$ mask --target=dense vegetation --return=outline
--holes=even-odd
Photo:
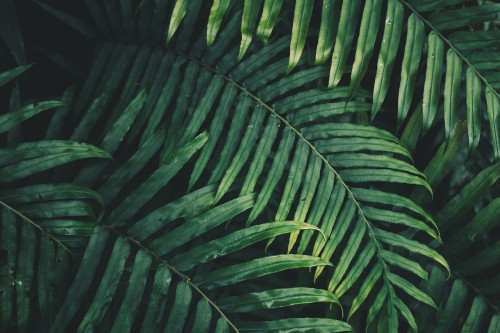
[[[0,4],[0,93],[0,332],[347,332],[500,332],[500,203],[498,181],[500,174],[500,4],[458,0],[295,0],[212,0],[117,0],[73,2],[3,0]]]

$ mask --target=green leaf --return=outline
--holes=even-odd
[[[401,79],[399,88],[398,99],[397,125],[398,129],[405,119],[411,105],[421,54],[424,37],[424,23],[413,13],[408,19],[406,40],[402,65]]]
[[[397,247],[402,248],[427,257],[435,261],[440,264],[450,272],[449,267],[446,261],[439,253],[427,246],[418,242],[413,240],[409,240],[402,236],[394,233],[385,231],[378,229],[374,229],[374,233],[379,240],[386,244]]]
[[[280,124],[280,121],[275,117],[269,117],[262,134],[258,145],[255,150],[253,159],[251,163],[243,184],[241,188],[240,195],[245,195],[253,192],[257,183],[257,182],[262,174],[266,161],[270,155],[271,149],[276,138]]]
[[[372,243],[368,243],[364,248],[359,255],[358,260],[355,262],[347,275],[334,291],[335,294],[340,298],[346,291],[350,289],[359,278],[373,257],[375,253],[375,247]]]
[[[284,0],[265,0],[264,3],[261,17],[258,26],[256,34],[266,45],[269,41],[269,39],[274,28],[280,11]]]
[[[287,255],[278,255],[254,259],[240,264],[230,265],[220,269],[198,275],[193,279],[193,282],[204,289],[209,290],[218,287],[230,285],[239,282],[251,279],[289,269],[310,267],[323,266],[331,266],[331,263],[316,257],[303,255],[295,255],[289,254]]]
[[[378,294],[376,295],[372,305],[369,309],[367,317],[366,325],[368,328],[379,312],[384,302],[388,295],[387,287],[385,286],[380,289],[380,290]],[[386,316],[393,315],[395,311],[393,309],[389,309]],[[379,322],[382,324],[383,320]]]
[[[159,168],[130,195],[123,200],[109,215],[108,220],[116,227],[120,227],[127,223],[129,219],[133,217],[137,212],[144,205],[163,187],[169,182],[199,149],[205,144],[208,139],[207,133],[203,132],[194,139],[182,147],[173,158],[170,164],[164,164]]]
[[[298,63],[302,54],[306,39],[310,20],[311,19],[314,3],[315,2],[304,0],[296,0],[295,4],[294,15],[292,30],[292,38],[290,44],[290,57],[288,66],[286,72],[288,75]]]
[[[357,25],[353,23],[356,22],[360,4],[360,0],[354,0],[350,1],[344,1],[342,5],[334,49],[333,51],[332,60],[329,77],[328,86],[330,88],[336,87],[345,71],[345,68],[350,51]]]
[[[287,218],[302,180],[302,177],[306,167],[309,154],[309,148],[307,144],[302,141],[297,141],[296,149],[293,155],[293,159],[291,163],[287,181],[285,185],[278,209],[277,210],[275,218],[276,221],[283,221]]]
[[[462,61],[458,55],[451,49],[447,52],[446,65],[447,63],[444,94],[444,120],[446,137],[448,141],[455,136],[457,130],[458,118],[458,106],[460,94],[460,86],[462,74]]]
[[[214,208],[188,221],[172,231],[163,235],[151,242],[151,247],[160,255],[164,255],[175,249],[179,246],[184,244],[208,231],[229,220],[253,206],[253,193],[245,196],[235,199]]]
[[[186,282],[182,281],[177,284],[177,287],[175,293],[175,301],[165,326],[164,331],[167,332],[182,332],[187,317],[190,304],[192,297],[192,291],[190,286]]]
[[[177,30],[181,22],[186,14],[189,1],[190,0],[177,0],[174,7],[170,21],[168,29],[167,39],[167,43],[169,42]]]
[[[99,263],[109,235],[107,231],[103,228],[98,226],[94,230],[93,234],[88,244],[80,264],[74,280],[58,313],[48,332],[59,332],[64,331],[76,313],[82,300],[85,296],[96,273],[96,268]]]
[[[329,58],[331,54],[333,47],[338,23],[339,17],[338,4],[338,0],[323,0],[321,10],[321,21],[319,33],[318,38],[318,43],[316,48],[315,61],[316,65],[324,64]]]
[[[496,162],[483,170],[467,184],[436,214],[436,219],[442,232],[446,231],[455,224],[453,223],[466,214],[474,205],[496,182],[500,177],[500,162]]]
[[[23,65],[0,73],[0,87],[4,86],[7,83],[11,80],[17,77],[25,72],[33,66],[33,64],[29,64],[27,65]]]
[[[223,178],[220,182],[214,201],[216,203],[225,195],[245,164],[250,155],[260,131],[265,114],[261,107],[256,107],[253,113],[246,131],[241,141],[240,146],[233,159],[230,165],[226,171]]]
[[[154,280],[152,290],[147,307],[141,329],[141,331],[148,332],[154,331],[159,325],[158,319],[165,315],[161,313],[163,307],[167,302],[167,296],[170,286],[172,279],[172,275],[169,269],[165,265],[161,265],[157,268]]]
[[[396,266],[402,269],[414,274],[427,281],[428,279],[428,273],[416,262],[408,259],[396,253],[390,251],[382,250],[382,254],[387,262],[392,265]]]
[[[272,222],[246,228],[203,244],[174,257],[171,260],[172,264],[180,271],[186,271],[198,265],[249,246],[262,240],[270,238],[300,230],[320,230],[306,223],[291,221],[283,221],[280,223]]]
[[[487,110],[488,118],[490,126],[491,134],[491,140],[493,148],[495,159],[500,159],[500,103],[499,99],[489,87],[487,87],[485,95],[486,95]]]
[[[444,43],[440,37],[432,30],[428,37],[427,63],[422,106],[423,116],[423,129],[425,133],[431,126],[437,111],[441,89],[442,69],[444,50]]]
[[[348,321],[351,317],[359,308],[362,305],[369,295],[382,274],[382,267],[379,265],[374,266],[364,280],[360,288],[358,293],[354,299],[351,306],[348,316]],[[385,289],[385,285],[379,292],[378,296],[370,309],[371,313],[374,308],[380,307],[384,299],[380,300],[380,295],[383,295],[384,298],[387,292]],[[370,313],[368,315],[367,326],[369,326],[370,320]]]
[[[19,144],[16,147],[0,149],[0,182],[6,183],[21,179],[40,172],[77,160],[88,158],[112,158],[108,153],[91,145],[68,141],[36,141]]]
[[[397,275],[389,272],[388,276],[389,280],[396,286],[403,290],[403,291],[417,300],[429,305],[437,310],[437,306],[434,302],[429,296],[419,289],[413,285],[413,284]]]
[[[467,124],[468,128],[469,150],[471,151],[475,149],[478,145],[480,139],[481,133],[481,113],[480,109],[481,99],[481,82],[478,76],[476,75],[471,67],[468,67],[466,73],[467,99]]]
[[[352,332],[353,330],[349,324],[333,319],[315,318],[297,318],[293,319],[284,319],[271,321],[251,322],[246,322],[240,323],[239,330],[243,332],[255,331],[260,332],[298,332],[296,333],[309,332],[325,333],[336,332]]]
[[[31,313],[31,300],[30,296],[32,287],[32,282],[34,277],[36,245],[36,236],[35,231],[29,224],[25,223],[21,225],[20,236],[19,252],[17,256],[16,270],[15,272],[16,280],[15,287],[17,298],[16,302],[17,326],[20,332],[27,332]]]
[[[96,328],[111,302],[115,293],[117,287],[120,281],[121,275],[125,267],[126,262],[132,248],[124,238],[118,238],[114,245],[110,259],[108,260],[106,269],[99,284],[99,287],[94,298],[79,327],[79,331],[92,331]]]
[[[234,86],[226,86],[220,102],[215,114],[215,117],[209,131],[209,137],[207,143],[203,148],[192,173],[191,174],[188,187],[188,191],[191,190],[202,174],[214,150],[221,135],[225,123],[228,116],[229,110],[235,98],[237,91]]]
[[[357,42],[355,57],[351,74],[351,79],[349,91],[349,96],[353,96],[367,70],[374,48],[379,26],[381,8],[382,0],[368,0],[364,5],[359,35]]]
[[[251,293],[238,296],[227,297],[219,299],[218,306],[225,312],[231,313],[235,312],[238,313],[292,306],[313,303],[325,302],[338,304],[340,307],[340,302],[334,294],[322,289],[299,287],[294,288],[286,288],[269,290],[269,291]]]
[[[396,297],[394,300],[394,304],[400,311],[403,315],[414,332],[418,332],[417,324],[411,311],[404,302],[400,301],[402,300]]]
[[[198,303],[195,312],[193,327],[193,332],[206,332],[209,330],[211,317],[212,317],[212,312],[210,304],[205,299],[201,299]]]
[[[238,56],[238,62],[242,59],[251,42],[257,22],[256,22],[259,11],[261,6],[262,0],[258,0],[254,1],[250,0],[245,0],[242,19],[241,24],[241,29],[242,39],[240,44],[240,48]]]
[[[132,272],[129,279],[123,298],[112,328],[111,328],[110,332],[123,332],[130,331],[134,322],[135,316],[137,315],[146,283],[144,276],[148,274],[152,261],[151,255],[141,250],[139,250],[136,255],[132,268]]]
[[[144,240],[163,227],[178,218],[190,216],[196,216],[196,212],[204,212],[209,209],[213,201],[215,190],[215,186],[207,186],[190,193],[155,210],[136,222],[128,229],[127,233],[140,241]]]
[[[434,219],[424,210],[414,202],[407,198],[400,195],[371,189],[359,188],[350,188],[355,197],[364,202],[381,204],[388,205],[392,205],[409,210],[418,214],[425,218],[429,221],[435,225]]]
[[[488,305],[486,303],[483,299],[479,297],[475,297],[470,311],[468,316],[462,328],[461,332],[466,333],[477,333],[482,332],[483,328],[481,324],[483,322],[484,318],[487,314],[488,309]]]
[[[366,231],[366,227],[362,221],[358,221],[355,225],[351,235],[348,240],[341,255],[341,258],[338,263],[331,278],[328,286],[328,290],[331,291],[335,290],[344,276],[350,265],[353,259],[361,245]]]
[[[483,4],[485,5],[448,10],[444,13],[435,13],[430,16],[429,20],[435,28],[441,31],[467,26],[495,19],[500,10],[500,4]]]
[[[214,43],[217,34],[222,22],[224,16],[229,7],[231,0],[214,0],[212,6],[210,10],[210,15],[208,20],[207,33],[207,45],[210,46]]]
[[[267,176],[264,184],[258,195],[253,208],[246,222],[246,226],[248,226],[254,222],[264,209],[271,196],[273,191],[277,184],[285,168],[288,158],[290,152],[295,140],[295,134],[288,128],[286,128],[284,136],[281,140],[277,151],[274,157],[272,166]]]
[[[377,63],[377,67],[373,93],[373,100],[371,118],[374,119],[382,104],[386,96],[388,90],[389,82],[398,49],[404,12],[402,4],[396,0],[389,0],[388,3],[383,36]]]
[[[93,41],[96,37],[95,32],[90,28],[83,22],[77,18],[67,13],[68,12],[61,11],[45,3],[40,2],[35,0],[34,2],[44,10],[50,14],[57,18],[79,33],[83,36]]]

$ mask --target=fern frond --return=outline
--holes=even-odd
[[[497,112],[500,96],[497,89],[499,61],[498,56],[498,34],[494,29],[474,32],[463,31],[471,25],[480,24],[497,19],[500,8],[496,3],[463,7],[456,6],[463,1],[449,2],[428,2],[397,0],[387,0],[385,19],[379,19],[383,1],[368,1],[362,5],[356,1],[342,1],[341,6],[335,1],[323,1],[321,8],[322,18],[320,23],[315,64],[321,64],[331,58],[330,74],[328,84],[330,88],[336,87],[344,76],[352,44],[357,36],[356,50],[350,78],[350,96],[360,86],[374,86],[373,95],[372,120],[383,105],[391,80],[397,78],[400,83],[397,107],[397,122],[398,128],[405,120],[414,100],[418,102],[422,99],[424,132],[432,125],[437,109],[443,106],[447,140],[451,141],[457,129],[459,111],[459,96],[464,94],[461,87],[464,80],[467,93],[467,120],[469,131],[469,146],[472,151],[478,144],[478,129],[481,110],[479,100],[488,100],[486,108],[490,126],[495,158],[499,158],[500,150],[498,118]],[[314,1],[306,2],[296,1],[287,74],[291,71],[300,60],[309,27],[313,25],[309,20],[314,6]],[[257,34],[266,44],[276,23],[276,17],[283,7],[280,1],[265,1]],[[371,83],[364,79],[374,49],[379,50],[375,78]],[[427,55],[425,82],[423,87],[416,86],[419,63],[426,51]],[[244,5],[244,11],[256,13],[261,2],[249,2]],[[399,48],[402,52],[401,73],[393,73]],[[446,70],[445,86],[441,86],[442,70],[445,66]],[[467,71],[467,80],[462,79],[462,67]],[[443,60],[444,44],[448,48],[447,57]],[[251,34],[245,30],[244,39],[251,40]],[[208,18],[208,26],[214,25],[215,18]],[[406,29],[403,49],[401,33]],[[175,33],[175,29],[169,29],[169,36]],[[440,101],[440,94],[444,94],[444,102]],[[247,21],[246,17],[242,22],[242,28]],[[354,35],[359,25],[359,34]],[[361,8],[363,15],[357,15]],[[184,2],[179,0],[176,7]],[[333,10],[340,13],[331,15]],[[239,60],[243,56],[240,49]]]

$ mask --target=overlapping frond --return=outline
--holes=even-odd
[[[389,89],[397,89],[393,82],[399,82],[397,106],[397,127],[404,122],[412,105],[421,102],[423,110],[423,131],[427,131],[432,125],[438,110],[443,109],[446,138],[450,141],[456,132],[461,111],[460,96],[466,96],[466,109],[470,150],[475,149],[479,143],[482,112],[486,110],[495,158],[500,157],[499,96],[498,89],[500,62],[498,29],[484,29],[481,25],[497,19],[500,12],[500,4],[462,5],[463,1],[426,1],[372,0],[364,2],[323,0],[316,3],[321,14],[317,40],[315,63],[320,64],[330,61],[329,87],[334,88],[350,76],[350,97],[358,87],[373,87],[372,120],[384,105],[386,109],[395,107],[384,102]],[[242,36],[239,59],[244,55],[255,29],[256,14],[261,6],[261,15],[256,34],[264,43],[268,42],[277,21],[284,1],[249,1],[244,3],[244,14],[241,20]],[[294,10],[287,73],[297,66],[305,46],[308,33],[314,25],[310,19],[316,2],[296,0]],[[215,1],[211,9],[218,14],[208,17],[209,45],[213,43],[217,31],[232,1],[223,1],[224,6]],[[169,37],[173,36],[178,24],[170,24]],[[419,63],[426,67],[425,79],[419,72]],[[178,22],[181,17],[173,15],[170,22]],[[185,5],[186,1],[178,0],[175,7]],[[375,72],[368,65],[376,61]],[[423,85],[417,86],[417,80],[425,80]],[[351,65],[351,52],[355,57]]]
[[[284,1],[245,1],[242,9],[230,1],[210,1],[206,17],[202,1],[144,1],[136,10],[128,0],[101,2],[89,0],[87,4],[100,32],[111,38],[125,34],[131,39],[98,44],[88,77],[81,88],[69,87],[62,99],[64,104],[41,104],[1,116],[0,129],[8,129],[48,108],[57,107],[46,132],[46,139],[0,150],[0,181],[16,185],[0,192],[0,198],[39,221],[44,230],[86,249],[75,276],[64,277],[71,287],[50,321],[51,331],[91,331],[96,328],[111,331],[206,331],[295,329],[301,331],[348,331],[353,329],[344,322],[281,312],[277,308],[314,303],[336,303],[347,308],[345,320],[364,315],[359,328],[375,327],[382,332],[398,332],[401,317],[416,332],[415,308],[438,308],[447,302],[434,296],[449,266],[435,249],[441,238],[433,218],[417,204],[429,199],[450,160],[438,156],[456,150],[460,142],[459,109],[463,67],[467,69],[467,110],[471,150],[478,144],[481,103],[487,105],[492,137],[498,132],[498,94],[489,77],[478,70],[492,70],[497,62],[490,52],[470,57],[435,29],[426,36],[426,27],[459,28],[432,16],[425,20],[421,14],[435,9],[434,5],[415,7],[396,1],[323,1],[315,68],[305,65],[304,49],[314,7],[313,1],[295,1],[291,36],[269,39]],[[395,75],[393,68],[400,69],[397,120],[401,126],[420,93],[424,130],[430,127],[437,109],[443,108],[446,136],[451,138],[423,174],[414,167],[411,154],[392,133],[367,124],[369,112],[375,118]],[[496,228],[498,200],[494,200],[472,221],[463,225],[462,235],[484,220],[490,228]],[[102,157],[68,165],[63,172],[47,176],[47,185],[29,183],[29,176],[86,157]],[[314,281],[318,288],[278,285],[271,280],[285,270],[291,277],[296,268],[309,268],[296,277],[299,286]],[[475,51],[494,46],[495,34],[483,34],[484,43],[459,38],[455,42]],[[497,325],[498,316],[484,317],[484,301],[477,297],[465,325],[473,325],[475,313]],[[419,89],[417,79],[420,57],[428,52],[424,89]],[[46,10],[77,27],[84,27],[75,19],[42,4]],[[11,289],[2,302],[18,312]],[[251,43],[254,31],[268,46],[260,48]],[[94,227],[89,243],[73,236],[89,235],[89,220]],[[349,85],[344,79],[356,45]],[[430,275],[424,268],[430,263],[445,267],[444,272],[434,267]],[[369,62],[378,51],[378,63],[370,74]],[[167,29],[167,49],[149,44],[163,42]],[[492,18],[474,10],[481,23]],[[209,21],[206,31],[197,34],[195,30]],[[446,68],[445,85],[440,85],[442,69]],[[366,90],[373,75],[374,91]],[[278,310],[271,318],[265,311],[270,309]],[[439,215],[438,224],[451,223]],[[452,46],[444,61],[445,45]],[[399,48],[402,61],[395,64]],[[320,65],[331,58],[331,66]],[[46,289],[39,292],[47,300]],[[486,287],[496,288],[489,280]]]
[[[89,331],[109,325],[110,331],[123,332],[136,328],[145,331],[160,330],[170,332],[186,330],[201,331],[238,329],[225,313],[244,313],[317,303],[340,303],[332,293],[322,289],[281,287],[265,288],[246,287],[244,293],[230,286],[288,270],[332,264],[315,256],[284,254],[262,254],[243,261],[233,254],[264,240],[303,230],[318,229],[304,222],[268,223],[248,228],[233,227],[227,233],[221,224],[233,223],[254,204],[254,194],[243,195],[218,205],[214,204],[216,186],[206,186],[164,204],[137,218],[154,196],[184,169],[187,162],[207,143],[208,134],[203,132],[187,142],[156,167],[151,169],[150,159],[159,154],[165,143],[165,131],[154,128],[154,133],[129,155],[130,160],[111,172],[104,172],[109,162],[88,161],[76,169],[70,165],[58,174],[43,176],[51,183],[41,184],[25,179],[76,160],[92,157],[109,158],[109,153],[90,145],[61,140],[45,140],[23,143],[0,150],[3,188],[0,192],[2,249],[7,254],[6,265],[2,265],[2,330],[15,327],[18,332],[30,331],[35,313],[43,314],[46,324],[39,329],[55,332],[70,330]],[[145,106],[147,99],[144,90],[140,90],[128,103],[110,126],[109,132],[97,141],[101,147],[114,154],[132,134],[131,126]],[[241,331],[250,330],[268,331],[295,326],[298,320],[277,313],[275,320],[240,322]],[[351,326],[338,320],[317,318],[302,318],[301,330],[350,331]],[[69,137],[86,140],[93,128],[110,115],[95,107],[96,113],[91,120],[84,115]],[[62,257],[61,251],[70,251],[67,247],[78,250],[86,248],[74,277],[68,269],[68,257]],[[65,136],[53,120],[46,136]],[[148,176],[137,184],[127,184],[139,171]],[[71,106],[76,99],[69,90],[63,99]],[[98,185],[104,196],[74,182],[91,186]],[[59,103],[54,119],[69,111]],[[222,291],[221,309],[213,302]],[[11,128],[22,121],[11,121],[4,122]],[[220,266],[220,256],[232,263]],[[69,287],[65,295],[57,285]],[[104,226],[96,226],[104,215]],[[83,318],[78,310],[85,307]],[[19,229],[15,220],[22,222]],[[104,206],[110,209],[104,214]],[[143,122],[142,129],[149,123]]]
[[[209,185],[214,187],[214,205],[223,202],[236,193],[244,197],[254,193],[254,203],[246,215],[246,226],[257,225],[263,221],[302,221],[320,227],[326,238],[309,233],[292,232],[288,248],[290,253],[297,244],[299,254],[309,253],[335,263],[338,267],[327,275],[327,289],[343,295],[348,292],[357,295],[351,314],[362,306],[372,309],[374,318],[383,306],[396,316],[399,311],[413,325],[414,321],[407,307],[405,294],[432,305],[431,301],[406,276],[409,272],[426,279],[419,263],[406,254],[412,251],[446,265],[441,256],[424,244],[396,234],[394,230],[409,228],[422,231],[433,238],[439,238],[431,217],[414,203],[395,193],[369,188],[366,183],[401,184],[429,187],[423,175],[411,165],[411,156],[390,133],[370,126],[345,123],[339,120],[352,114],[369,112],[372,105],[365,100],[370,94],[360,88],[353,97],[350,87],[339,87],[330,91],[321,90],[317,83],[328,79],[328,67],[305,68],[286,77],[288,37],[284,37],[255,52],[237,64],[238,49],[232,49],[241,14],[235,13],[210,48],[205,49],[203,36],[190,47],[166,52],[162,55],[148,49],[149,57],[133,46],[105,48],[97,55],[96,64],[103,63],[115,53],[121,59],[107,66],[113,70],[95,66],[94,71],[108,75],[124,75],[129,70],[129,80],[142,74],[147,86],[148,62],[152,58],[166,74],[158,78],[139,111],[132,113],[124,112],[122,117],[129,117],[130,131],[141,143],[136,155],[152,156],[159,151],[161,166],[125,197],[119,197],[119,190],[147,163],[134,155],[113,175],[99,187],[112,208],[106,220],[116,227],[128,229],[144,206],[164,187],[198,149],[188,185],[190,191]],[[161,256],[184,244],[181,238],[167,233],[150,244]],[[185,147],[199,132],[205,127],[204,146]],[[214,4],[210,15],[218,15],[227,8],[222,4]],[[94,122],[80,123],[82,133],[91,133]],[[103,112],[107,101],[93,103],[89,106]],[[138,90],[131,88],[125,99],[133,102]],[[186,17],[197,17],[199,8],[191,7]],[[401,254],[395,255],[388,250],[394,247],[401,249]],[[104,89],[111,95],[115,88],[105,84]],[[165,145],[160,144],[164,138],[164,122],[167,128]],[[80,174],[76,179],[85,182],[91,181]],[[323,269],[319,268],[314,276],[320,278]],[[361,283],[360,276],[369,278],[367,283]],[[391,322],[389,328],[397,329],[397,323]],[[179,37],[180,46],[186,45],[184,40]],[[182,147],[183,155],[175,155]],[[87,84],[94,78],[91,72]],[[154,149],[150,154],[142,150]],[[190,34],[187,28],[181,33]]]
[[[446,273],[435,266],[431,270],[426,292],[435,300],[439,307],[438,313],[431,313],[425,309],[421,309],[416,313],[426,332],[453,332],[457,331],[478,332],[498,332],[500,319],[498,296],[500,292],[498,285],[499,248],[498,229],[500,218],[500,202],[498,197],[495,198],[495,187],[500,176],[500,164],[496,162],[483,170],[457,193],[436,215],[436,219],[442,231],[444,243],[440,246],[440,250],[450,263],[451,268],[454,273],[453,279],[446,281]]]

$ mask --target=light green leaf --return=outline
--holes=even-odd
[[[481,100],[481,82],[479,78],[475,73],[471,67],[468,67],[466,73],[467,99],[467,122],[468,128],[469,150],[474,150],[477,146],[479,142],[481,134],[481,112],[480,108]]]
[[[435,117],[439,101],[441,90],[442,69],[444,50],[444,43],[440,37],[433,31],[429,35],[427,45],[428,43],[427,59],[426,72],[422,105],[423,117],[423,131],[426,132],[431,126]]]
[[[177,0],[175,3],[174,10],[173,8],[172,14],[169,25],[167,37],[167,43],[169,42],[177,30],[181,22],[186,14],[189,1],[190,0]]]
[[[172,264],[180,271],[187,271],[195,266],[244,248],[259,241],[280,235],[289,233],[300,230],[319,230],[319,229],[306,223],[291,221],[281,221],[281,223],[272,222],[250,227],[237,231],[225,236],[212,240],[176,256],[171,259]]]
[[[229,7],[231,0],[214,0],[211,8],[209,17],[208,21],[207,32],[207,45],[210,46],[214,43],[217,34],[222,22],[222,20],[226,12]]]
[[[460,95],[460,88],[462,73],[462,61],[458,55],[451,49],[447,51],[446,65],[447,63],[444,93],[444,120],[446,137],[448,141],[452,139],[457,131],[458,117],[458,106]]]
[[[308,332],[323,333],[346,332],[352,332],[353,330],[349,324],[337,320],[320,318],[295,318],[291,319],[283,319],[271,321],[247,322],[243,322],[239,324],[239,330],[242,332],[280,332],[287,333],[285,332],[304,333]]]
[[[262,13],[258,26],[256,34],[265,44],[267,44],[271,35],[273,29],[275,25],[284,0],[265,0],[263,8]]]
[[[290,45],[290,57],[288,67],[286,73],[289,74],[298,63],[300,59],[305,43],[309,26],[310,21],[313,9],[314,3],[313,1],[303,0],[295,0],[295,6],[294,15],[292,31],[292,37]]]
[[[382,104],[386,96],[392,71],[397,53],[402,29],[401,30],[404,13],[403,6],[398,0],[388,0],[387,11],[383,36],[377,63],[377,67],[373,93],[373,100],[371,118],[374,119]]]
[[[421,54],[424,37],[424,23],[418,18],[416,14],[411,14],[408,20],[407,27],[407,33],[403,59],[402,62],[402,69],[398,97],[397,127],[399,128],[405,119],[412,102]]]
[[[384,243],[393,246],[406,249],[410,251],[427,257],[435,261],[440,264],[450,272],[449,267],[446,261],[438,252],[423,244],[416,241],[407,239],[400,235],[393,233],[374,228],[374,233],[379,240]]]
[[[204,289],[209,290],[218,287],[230,285],[239,282],[263,276],[281,271],[290,269],[323,266],[331,266],[331,263],[316,257],[303,255],[295,255],[289,254],[287,255],[278,255],[254,259],[243,263],[232,265],[206,273],[198,275],[193,279],[193,282]]]
[[[332,51],[340,14],[338,8],[339,3],[338,0],[323,0],[321,10],[321,21],[319,33],[318,38],[318,43],[316,48],[315,61],[316,65],[324,64],[330,57]]]
[[[323,289],[319,289],[300,287],[291,288],[275,289],[267,291],[250,293],[239,296],[226,297],[218,300],[218,306],[225,312],[234,312],[238,313],[292,306],[304,304],[326,302],[341,305],[339,301],[335,295]]]
[[[243,15],[241,22],[241,28],[242,38],[239,52],[238,57],[238,61],[241,61],[252,40],[256,24],[257,17],[260,9],[262,0],[245,0],[244,4]]]
[[[364,5],[360,29],[357,42],[355,57],[352,69],[350,86],[349,91],[349,96],[353,96],[367,70],[374,48],[379,26],[382,1],[380,0],[369,0],[364,3]]]
[[[491,134],[491,140],[494,152],[495,159],[500,159],[500,102],[498,96],[488,87],[486,87],[486,94],[485,92],[487,107],[487,111],[490,128]]]
[[[360,288],[358,293],[354,299],[351,306],[348,316],[348,321],[353,314],[357,311],[367,298],[382,274],[382,267],[379,265],[377,265],[372,268],[367,276],[364,280]],[[372,312],[372,308],[376,307],[380,307],[385,298],[387,291],[385,286],[383,286],[369,311]],[[369,325],[370,321],[370,312],[368,315],[367,326]]]
[[[350,1],[343,1],[340,16],[334,49],[333,52],[328,84],[329,89],[337,86],[344,73],[347,61],[357,26],[356,22],[360,5],[360,0],[352,0]]]

